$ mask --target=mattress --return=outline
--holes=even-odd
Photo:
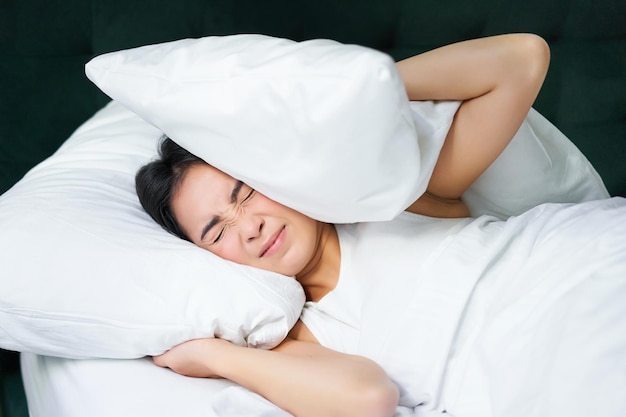
[[[227,380],[191,378],[182,376],[153,364],[150,358],[127,360],[98,359],[94,360],[76,360],[42,356],[24,352],[21,356],[21,364],[30,417],[117,417],[132,416],[169,417],[173,416],[196,417],[248,416],[257,417],[285,417],[290,415],[260,396]]]

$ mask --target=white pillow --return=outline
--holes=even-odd
[[[531,109],[522,125],[510,143],[494,162],[470,187],[463,195],[463,199],[474,216],[488,214],[503,219],[520,214],[537,205],[548,202],[559,203],[573,203],[608,198],[609,194],[600,176],[588,160],[572,142],[550,122],[535,110]]]
[[[181,40],[110,53],[95,58],[85,66],[88,77],[107,94],[131,109],[164,132],[182,146],[214,166],[245,182],[271,198],[319,220],[335,223],[391,219],[414,201],[426,188],[432,166],[422,166],[415,128],[404,86],[392,59],[383,53],[357,45],[347,45],[329,40],[294,41],[260,35],[234,35]]]
[[[131,358],[159,354],[176,344],[193,338],[219,336],[241,345],[271,347],[281,341],[298,318],[304,302],[303,290],[295,279],[230,263],[165,232],[142,210],[134,190],[134,174],[139,167],[155,156],[157,143],[162,133],[114,101],[88,121],[51,157],[36,167],[0,199],[0,348],[73,358]]]

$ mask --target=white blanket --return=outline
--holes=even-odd
[[[401,387],[402,397],[398,415],[437,415],[445,410],[447,416],[468,417],[509,417],[582,416],[624,417],[626,409],[626,199],[615,198],[574,205],[545,204],[505,222],[480,218],[443,244],[437,255],[428,260],[413,284],[404,279],[401,290],[387,281],[371,292],[373,298],[366,300],[359,352],[378,361]],[[465,287],[472,296],[434,299],[438,287],[455,288],[456,294],[463,294]],[[410,402],[418,397],[420,404]]]

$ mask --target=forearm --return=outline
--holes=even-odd
[[[180,344],[162,355],[153,358],[157,365],[170,368],[179,374],[196,377],[222,377],[233,381],[263,396],[280,407],[299,417],[335,416],[382,417],[393,415],[398,399],[398,390],[379,366],[370,360],[361,357],[339,353],[325,348],[316,343],[287,338],[281,345],[271,351],[236,346],[224,340],[216,339],[197,339]]]
[[[289,339],[273,351],[250,349],[227,344],[216,369],[219,374],[262,395],[277,405],[298,417],[313,416],[392,416],[397,402],[397,389],[379,366],[364,358],[328,351],[318,345],[295,341]]]

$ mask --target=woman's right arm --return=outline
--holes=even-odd
[[[222,339],[196,339],[177,346],[160,356],[153,358],[157,365],[170,368],[180,374],[197,377],[222,377],[237,383],[263,396],[278,406],[298,417],[313,416],[330,416],[388,417],[394,414],[398,399],[398,390],[379,366],[366,358],[341,353],[325,348],[312,340],[312,335],[300,322],[285,340],[277,347],[271,351],[237,346]],[[296,340],[293,336],[306,340]]]
[[[486,170],[508,144],[518,130],[529,111],[541,87],[548,69],[550,53],[547,43],[538,36],[529,34],[510,34],[471,40],[448,45],[398,62],[397,66],[410,100],[462,100],[445,141],[428,187],[428,193],[408,210],[416,212],[434,212],[437,216],[437,206],[454,206],[468,187]]]

